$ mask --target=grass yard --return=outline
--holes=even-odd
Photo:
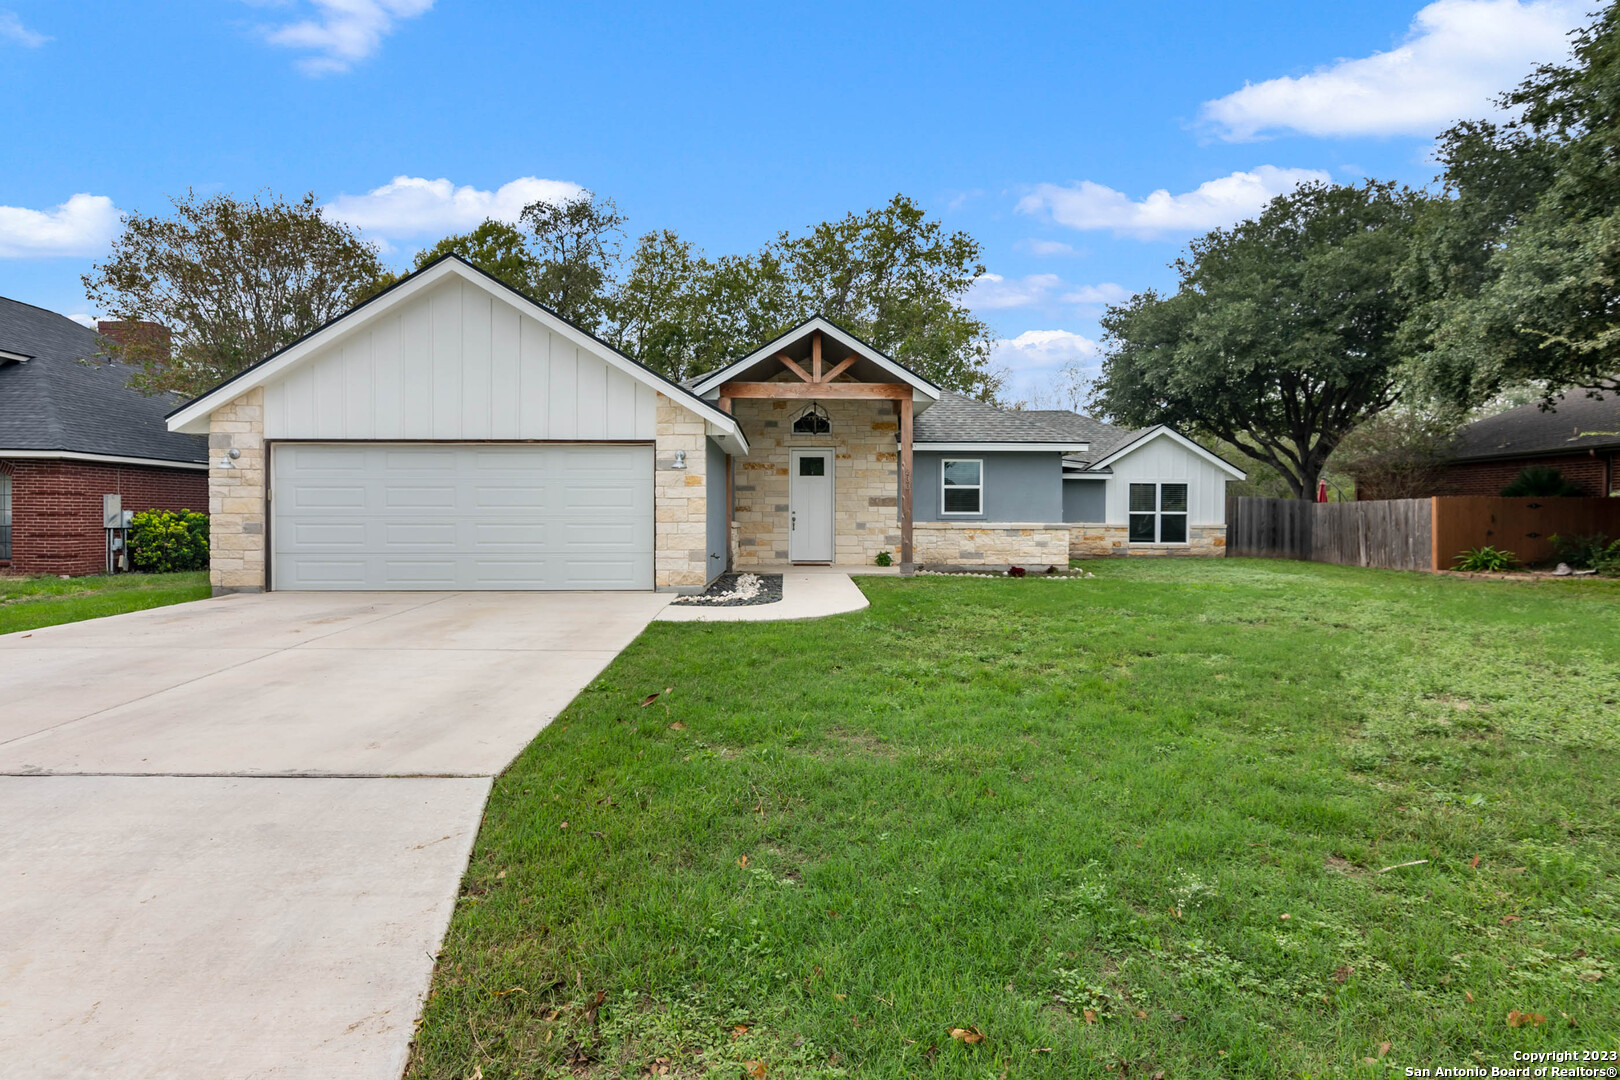
[[[1298,1077],[1402,1075],[1404,1067],[1511,1066],[1513,1050],[1617,1049],[1620,1025],[1620,584],[1488,582],[1285,562],[1140,560],[1093,563],[1089,581],[865,578],[869,611],[802,624],[654,624],[497,780],[407,1072],[415,1078],[620,1077]]]
[[[185,573],[100,575],[62,579],[56,576],[0,577],[0,634],[29,630],[45,626],[88,619],[205,598],[211,594],[206,571]]]

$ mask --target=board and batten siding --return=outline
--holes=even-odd
[[[1128,499],[1130,483],[1188,483],[1190,526],[1217,525],[1225,523],[1225,484],[1231,478],[1227,473],[1168,437],[1157,437],[1112,464],[1106,492],[1106,522],[1122,526],[1129,521]]]
[[[264,386],[264,425],[267,439],[374,440],[461,440],[652,441],[656,434],[657,392],[590,351],[553,332],[487,290],[453,276],[399,308],[367,322]]]

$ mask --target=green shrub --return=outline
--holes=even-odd
[[[127,536],[132,568],[147,572],[168,572],[206,570],[209,563],[209,515],[190,511],[145,510],[134,514]]]
[[[1605,575],[1620,575],[1620,538],[1612,541],[1603,533],[1566,537],[1555,534],[1549,538],[1558,559],[1576,569],[1591,569]]]
[[[1584,495],[1582,489],[1566,480],[1558,469],[1546,466],[1533,466],[1523,469],[1515,479],[1501,490],[1502,497],[1570,497]]]
[[[876,566],[885,567],[891,566],[893,561],[891,553],[886,550],[876,553],[875,561]]]
[[[1516,554],[1487,545],[1468,549],[1458,554],[1454,560],[1454,569],[1465,572],[1500,572],[1514,569],[1517,565]]]

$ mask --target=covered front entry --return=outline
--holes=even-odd
[[[295,442],[275,444],[272,453],[271,514],[272,588],[279,590],[571,590],[652,589],[654,584],[654,452],[650,445],[590,444]]]
[[[738,423],[750,449],[732,462],[727,504],[734,568],[754,570],[791,563],[850,565],[898,564],[904,572],[913,567],[913,423],[915,415],[939,401],[942,390],[823,317],[817,315],[746,357],[697,380],[692,389]]]

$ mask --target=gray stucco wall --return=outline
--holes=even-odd
[[[1099,479],[1091,480],[1063,480],[1063,521],[1075,523],[1104,523],[1106,519],[1106,481]]]
[[[726,453],[712,438],[706,441],[706,542],[707,554],[706,580],[711,582],[728,568],[726,526]]]
[[[1057,523],[1065,520],[1061,454],[1054,452],[916,452],[914,459],[913,517],[919,521],[971,521],[1035,523]],[[983,461],[983,515],[942,514],[941,461],[947,459],[974,459]]]

